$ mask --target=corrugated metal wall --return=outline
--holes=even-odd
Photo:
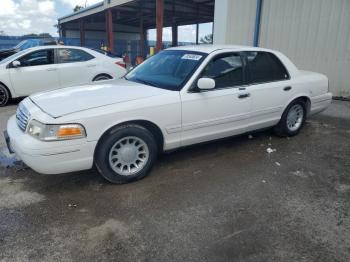
[[[331,90],[336,96],[350,97],[350,0],[295,0],[291,1],[271,0],[265,0],[262,13],[260,41],[260,46],[280,50],[292,59],[300,69],[315,71],[326,74],[330,78]],[[245,24],[245,21],[240,21],[239,24]]]

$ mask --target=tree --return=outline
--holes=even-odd
[[[205,36],[200,39],[200,43],[203,44],[212,44],[213,42],[213,34],[209,34]]]
[[[85,7],[78,5],[76,5],[73,10],[75,12],[77,12]]]

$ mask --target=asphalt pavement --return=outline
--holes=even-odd
[[[132,184],[117,186],[106,182],[93,170],[79,173],[51,176],[40,175],[16,162],[15,158],[7,153],[2,135],[0,135],[0,261],[236,261],[299,261],[313,261],[317,262],[350,261],[350,102],[334,101],[329,110],[308,120],[305,127],[297,138],[277,138],[268,131],[226,139],[221,141],[191,147],[162,156],[149,176],[143,180]],[[0,131],[5,128],[7,119],[15,112],[16,103],[0,110]]]

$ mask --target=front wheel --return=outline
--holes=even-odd
[[[10,94],[6,87],[0,84],[0,107],[2,107],[6,105],[7,105],[7,102],[8,104],[10,98]]]
[[[294,136],[298,134],[304,125],[306,120],[307,111],[306,110],[306,105],[304,101],[302,100],[296,100],[291,103],[287,108],[283,114],[281,119],[277,126],[274,129],[275,133],[279,136],[283,137],[290,136]]]
[[[113,130],[100,141],[95,153],[95,165],[102,176],[109,181],[116,184],[123,184],[139,180],[147,176],[150,170],[154,164],[157,157],[157,152],[158,150],[156,141],[152,133],[143,127],[136,125],[125,125],[117,128]]]

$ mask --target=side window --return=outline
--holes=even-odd
[[[83,62],[88,61],[94,59],[94,56],[93,56],[86,52],[82,50],[76,49],[71,49],[63,48],[61,49],[57,49],[58,55],[58,59],[59,63],[68,63]]]
[[[45,50],[41,50],[32,52],[22,57],[18,60],[21,64],[21,67],[36,66],[53,64],[54,62],[54,53],[53,49],[49,49]]]
[[[202,73],[200,77],[205,77],[214,79],[216,83],[216,88],[223,88],[237,86],[244,84],[243,71],[243,65],[242,60],[240,54],[236,53],[237,54],[225,54],[214,58],[207,66]]]
[[[247,56],[249,71],[250,78],[250,82],[255,84],[260,83],[279,81],[286,80],[289,78],[289,74],[280,60],[274,55],[270,53],[266,52],[246,52]]]

